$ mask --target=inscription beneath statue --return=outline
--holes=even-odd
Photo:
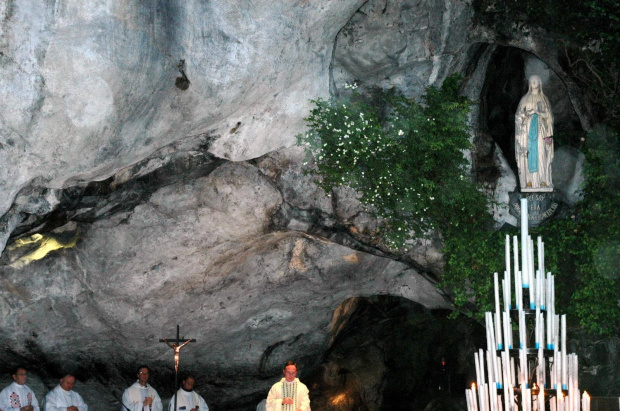
[[[530,194],[526,195],[528,202],[528,220],[532,226],[538,225],[552,216],[558,208],[559,204],[553,201],[552,200],[550,195],[545,193],[539,193],[535,194]],[[521,215],[520,196],[516,193],[511,196],[510,202],[511,214],[517,216]]]

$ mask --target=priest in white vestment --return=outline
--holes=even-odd
[[[204,399],[193,390],[195,379],[192,375],[187,375],[182,381],[182,386],[171,399],[169,405],[169,411],[174,411],[175,397],[177,402],[177,411],[208,411],[209,409]]]
[[[27,371],[22,367],[17,367],[12,374],[14,382],[0,392],[0,409],[6,410],[19,409],[26,411],[38,411],[40,410],[38,402],[34,393],[26,384],[27,376]]]
[[[148,380],[150,373],[150,369],[146,366],[140,366],[138,369],[138,380],[124,391],[122,398],[122,402],[121,411],[163,411],[163,405],[157,392],[148,384]]]
[[[46,395],[43,404],[43,409],[46,411],[87,411],[88,407],[79,394],[73,390],[75,382],[75,377],[71,374],[66,374],[60,381],[58,385]]]
[[[310,411],[309,389],[297,378],[297,364],[289,360],[285,366],[283,371],[284,377],[280,381],[273,385],[269,392],[266,403],[266,411]]]

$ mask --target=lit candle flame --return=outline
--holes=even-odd
[[[331,404],[334,405],[346,405],[347,403],[347,397],[345,393],[342,393],[337,395],[331,399]]]

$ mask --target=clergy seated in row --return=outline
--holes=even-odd
[[[11,373],[14,382],[5,388],[0,393],[0,409],[5,410],[10,410],[19,409],[22,411],[38,411],[40,410],[38,402],[34,393],[26,384],[27,378],[27,372],[25,368],[20,366],[13,369]]]
[[[88,407],[80,395],[76,392],[73,389],[75,382],[75,376],[67,372],[60,380],[58,385],[46,395],[43,404],[43,409],[46,411],[87,411]]]
[[[191,375],[187,375],[183,378],[181,387],[171,399],[169,405],[169,411],[174,411],[175,407],[175,400],[176,402],[176,411],[208,411],[209,409],[204,399],[197,393],[193,389],[195,382],[195,378]]]
[[[121,411],[162,411],[163,407],[162,402],[157,392],[152,386],[147,383],[150,375],[150,371],[149,367],[145,365],[140,365],[137,370],[137,376],[138,380],[124,391],[122,398]]]

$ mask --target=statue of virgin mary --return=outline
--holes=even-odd
[[[515,154],[518,167],[521,192],[532,192],[541,191],[546,192],[553,191],[551,164],[554,156],[553,133],[553,117],[548,99],[543,93],[541,80],[539,76],[533,75],[529,79],[529,86],[527,94],[523,96],[518,106],[515,116]]]

